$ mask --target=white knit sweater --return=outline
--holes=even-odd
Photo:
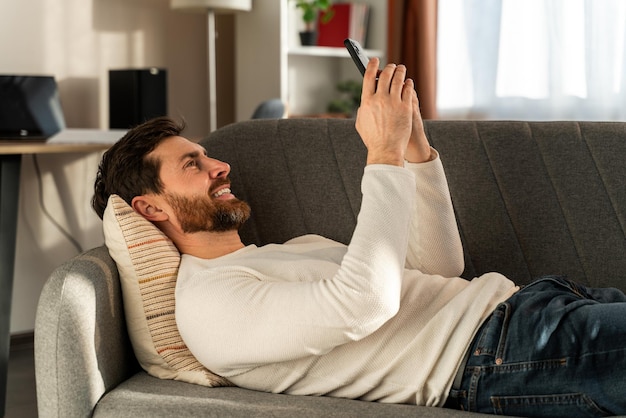
[[[496,305],[516,291],[514,284],[500,274],[492,273],[467,281],[457,277],[463,270],[463,254],[441,161],[437,158],[429,163],[409,164],[405,168],[382,165],[366,166],[362,182],[363,200],[352,242],[346,246],[318,236],[304,236],[281,245],[249,246],[221,258],[206,260],[183,254],[176,291],[176,319],[182,338],[199,361],[212,371],[226,377],[239,386],[262,391],[312,395],[324,395],[394,403],[443,406],[460,363],[476,330]]]

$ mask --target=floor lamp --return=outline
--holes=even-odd
[[[207,59],[209,110],[209,131],[215,131],[217,123],[217,106],[216,83],[216,66],[215,43],[216,36],[215,15],[218,13],[230,13],[240,11],[250,11],[252,7],[251,0],[170,0],[170,6],[172,9],[207,13]]]

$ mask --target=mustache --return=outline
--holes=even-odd
[[[227,177],[222,179],[217,180],[215,184],[213,185],[209,191],[209,195],[211,196],[221,187],[225,185],[230,185],[231,183],[230,178]]]

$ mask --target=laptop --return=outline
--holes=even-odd
[[[0,74],[0,141],[37,141],[62,144],[75,143],[90,143],[113,144],[125,134],[126,130],[110,130],[66,128],[64,115],[60,101],[57,84],[53,76],[4,75]]]

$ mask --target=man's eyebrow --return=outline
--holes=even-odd
[[[196,157],[207,155],[207,151],[203,148],[197,150],[186,153],[181,155],[179,159],[179,163],[189,158],[198,158]]]

